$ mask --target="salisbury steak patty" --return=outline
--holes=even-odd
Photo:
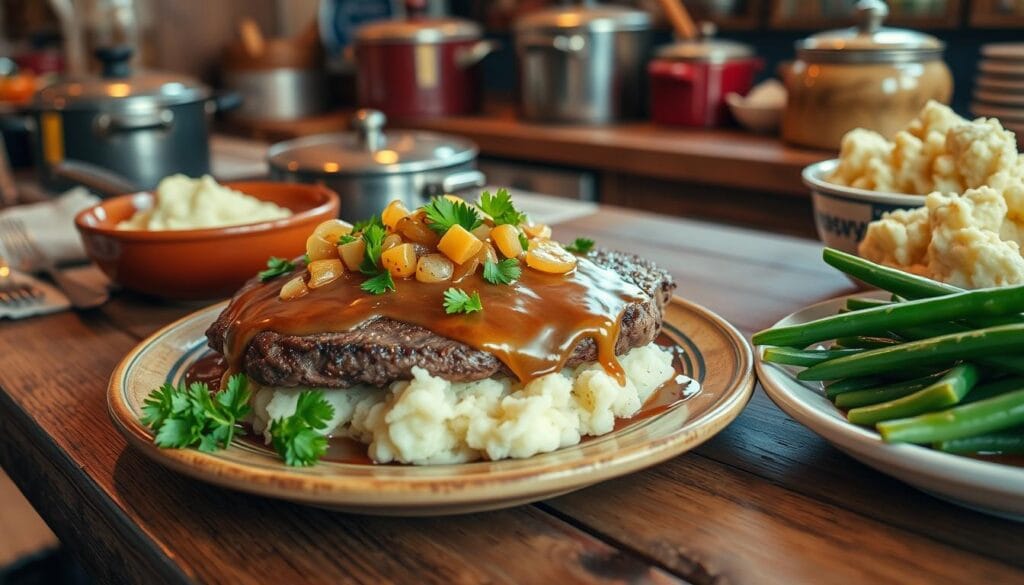
[[[436,376],[455,381],[470,381],[486,378],[498,373],[509,374],[507,368],[493,355],[437,334],[418,326],[382,317],[365,323],[354,330],[303,336],[284,335],[270,331],[261,332],[254,337],[244,355],[244,370],[253,379],[262,385],[287,387],[302,386],[343,388],[362,383],[380,386],[397,380],[410,379],[412,366],[420,366]],[[594,263],[614,271],[649,294],[651,300],[628,305],[623,316],[615,353],[621,355],[633,348],[651,343],[661,329],[663,305],[668,302],[676,286],[670,274],[638,256],[598,248],[586,256]],[[211,349],[223,353],[225,333],[229,324],[223,312],[206,332]],[[592,339],[585,339],[576,346],[566,366],[570,367],[597,359],[596,345]]]

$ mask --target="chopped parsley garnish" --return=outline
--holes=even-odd
[[[582,255],[586,254],[593,248],[595,244],[594,240],[586,238],[576,238],[573,243],[563,247],[569,252]]]
[[[529,241],[527,237],[524,232],[519,232],[519,241],[524,251],[528,250],[529,246]]]
[[[309,254],[307,253],[302,256],[303,261],[306,265],[310,264],[311,260]]]
[[[295,412],[290,416],[272,420],[270,428],[273,446],[288,466],[309,466],[314,464],[326,453],[328,441],[326,436],[318,431],[323,431],[335,413],[334,408],[324,397],[323,391],[304,391],[299,394]]]
[[[382,295],[389,291],[395,291],[395,284],[390,272],[384,270],[363,282],[359,287],[364,291],[374,295]]]
[[[468,231],[472,231],[481,225],[483,221],[476,210],[462,201],[455,201],[442,197],[434,197],[424,207],[427,225],[436,232],[443,234],[454,225],[459,225]]]
[[[295,265],[290,261],[279,257],[271,256],[267,261],[267,269],[263,270],[258,273],[260,280],[264,282],[295,270]]]
[[[236,432],[240,431],[239,421],[250,411],[249,402],[251,395],[244,375],[237,374],[229,378],[226,389],[212,395],[207,383],[193,382],[186,387],[183,382],[176,387],[168,383],[155,390],[144,400],[141,421],[156,433],[153,443],[162,448],[182,448],[197,446],[201,451],[210,452],[229,446]]]
[[[350,243],[358,240],[359,238],[350,234],[345,234],[340,237],[338,241],[337,245],[341,245]]]
[[[521,274],[521,270],[518,260],[513,258],[509,258],[496,262],[488,261],[484,262],[483,275],[484,280],[491,284],[509,284],[519,278]]]
[[[483,310],[482,302],[478,293],[475,290],[471,295],[466,293],[464,290],[452,287],[446,290],[444,294],[444,307],[446,314],[453,314],[462,313],[466,314]]]
[[[368,275],[377,275],[379,272],[379,263],[382,250],[383,241],[386,236],[386,230],[382,225],[370,224],[366,228],[362,233],[362,237],[365,243],[365,257],[360,267],[360,271]]]
[[[495,225],[512,224],[510,225],[518,226],[526,220],[526,215],[515,208],[511,200],[511,197],[507,189],[502,188],[497,190],[497,194],[492,196],[489,191],[484,191],[481,196],[477,206],[492,218]]]
[[[353,225],[352,232],[355,233],[359,233],[365,231],[369,226],[374,225],[384,228],[380,215],[375,215],[370,218],[358,221]]]

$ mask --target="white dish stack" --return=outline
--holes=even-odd
[[[1004,127],[1016,133],[1019,147],[1024,148],[1024,43],[996,43],[984,45],[981,50],[982,58],[979,63],[979,69],[970,110],[974,116],[994,117],[999,119]]]

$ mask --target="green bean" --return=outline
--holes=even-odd
[[[886,383],[886,379],[879,376],[864,376],[862,377],[853,377],[837,380],[825,386],[825,395],[831,400],[843,393],[876,387]]]
[[[845,409],[850,409],[889,401],[909,395],[929,386],[938,380],[938,374],[933,376],[892,383],[886,385],[838,394],[835,398],[834,402],[837,407]]]
[[[923,299],[862,310],[848,314],[831,316],[797,325],[778,327],[760,332],[753,336],[753,342],[757,345],[777,345],[804,347],[812,343],[849,335],[872,335],[883,334],[891,329],[948,321],[964,317],[1020,313],[1024,308],[1024,286],[1010,287],[969,291],[928,299]]]
[[[1024,389],[1024,377],[1016,376],[1006,378],[981,384],[974,388],[960,404],[967,404],[984,400],[1016,390]]]
[[[845,306],[849,311],[854,311],[882,306],[886,306],[892,304],[891,302],[883,300],[868,298],[863,298],[851,297],[846,300]]]
[[[763,360],[772,363],[801,366],[809,366],[839,357],[856,354],[864,350],[852,349],[802,350],[788,347],[769,347],[764,350]]]
[[[803,381],[832,380],[854,376],[885,373],[919,366],[934,365],[957,360],[988,356],[995,352],[1006,353],[1024,352],[1024,323],[1019,323],[924,339],[884,348],[868,350],[852,355],[835,358],[807,368],[796,376]]]
[[[937,381],[911,394],[887,401],[851,409],[847,413],[847,419],[852,423],[860,425],[873,425],[882,421],[918,415],[958,404],[977,382],[979,370],[972,364],[962,364],[953,368]]]
[[[934,297],[963,292],[960,288],[877,264],[853,255],[830,248],[824,248],[823,257],[825,262],[845,273],[866,283],[907,298],[913,299]]]
[[[972,331],[967,325],[955,323],[941,323],[937,324],[924,325],[901,329],[893,334],[906,339],[917,340],[960,332]],[[1024,375],[1024,356],[1000,355],[976,357],[973,361],[988,368],[1016,375]]]
[[[1024,424],[1024,388],[972,403],[959,406],[942,411],[912,417],[886,421],[878,424],[876,428],[884,440],[891,443],[907,442],[924,444],[970,437],[1012,428]]]
[[[864,336],[850,336],[838,338],[833,343],[832,348],[841,349],[872,349],[891,346],[901,342],[894,339],[884,337]]]
[[[1018,428],[1012,430],[932,443],[933,448],[946,452],[958,454],[1024,454],[1024,429]]]

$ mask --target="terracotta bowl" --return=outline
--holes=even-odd
[[[321,221],[339,216],[339,199],[337,194],[322,185],[264,182],[229,182],[224,185],[262,200],[276,203],[293,211],[293,215],[285,219],[219,228],[151,231],[115,229],[119,222],[152,205],[153,197],[149,192],[124,195],[108,199],[78,214],[75,220],[87,253],[111,280],[130,290],[171,299],[209,299],[230,295],[265,266],[268,256],[291,258],[303,254],[307,237]]]

